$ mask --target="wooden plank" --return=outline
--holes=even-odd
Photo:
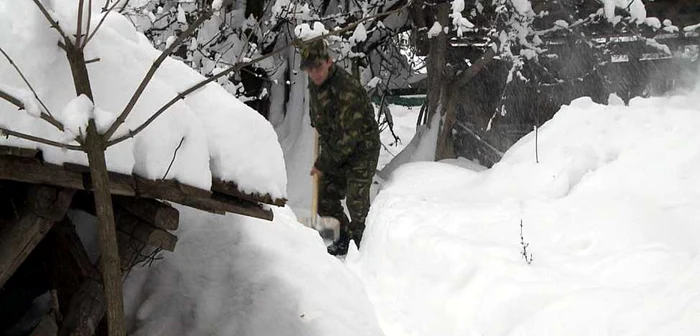
[[[109,173],[111,193],[115,195],[132,196],[170,201],[202,210],[215,213],[232,212],[264,219],[272,219],[271,211],[256,207],[251,207],[249,203],[237,198],[228,197],[213,199],[210,191],[205,190],[185,185],[173,180],[159,181],[148,180],[137,176],[133,176],[116,173]],[[80,190],[91,190],[89,183],[89,173],[82,173],[69,171],[60,166],[44,163],[37,159],[9,156],[0,156],[0,179],[10,180],[36,184],[44,184]]]
[[[273,220],[273,214],[272,210],[266,209],[254,202],[239,201],[232,197],[224,194],[214,193],[211,198],[212,199],[200,200],[206,203],[205,205],[212,204],[212,207],[221,208],[228,212],[231,212],[248,216],[271,221]]]
[[[270,194],[261,195],[259,194],[245,193],[241,191],[236,183],[228,181],[223,181],[219,179],[212,179],[212,191],[249,201],[263,203],[278,206],[283,206],[286,204],[287,200],[283,198],[274,198],[274,200]]]
[[[62,191],[61,193],[70,195],[70,197],[61,196],[57,196],[55,202],[46,203],[46,199],[34,199],[30,197],[27,200],[30,208],[23,212],[20,218],[4,228],[0,234],[0,289],[5,283],[52,227],[54,220],[45,218],[33,212],[39,210],[40,213],[49,213],[56,217],[62,211],[64,215],[69,205],[72,195],[72,191]],[[43,195],[52,194],[51,187],[38,186],[31,186],[28,195],[41,194]],[[43,207],[50,209],[41,209]]]
[[[177,242],[177,237],[163,230],[150,225],[140,218],[132,214],[120,206],[116,206],[114,209],[116,226],[118,231],[124,233],[131,238],[155,247],[170,251],[173,251]]]
[[[129,197],[119,196],[115,196],[113,199],[114,202],[132,214],[140,218],[150,224],[158,228],[166,230],[176,230],[179,225],[179,211],[166,203],[151,199]]]

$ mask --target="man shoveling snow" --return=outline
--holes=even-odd
[[[305,70],[311,80],[309,84],[310,96],[310,121],[319,134],[321,151],[312,168],[311,174],[319,177],[318,191],[319,195],[319,203],[318,214],[323,217],[331,217],[340,221],[340,234],[338,239],[328,247],[328,253],[335,255],[346,255],[351,238],[359,246],[365,226],[365,221],[370,205],[370,188],[378,159],[380,144],[378,125],[374,119],[374,109],[366,92],[360,83],[347,72],[335,65],[323,40],[318,40],[301,48],[301,68]],[[340,202],[344,196],[350,216],[349,221]]]

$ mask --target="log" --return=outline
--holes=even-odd
[[[120,232],[124,233],[131,238],[155,247],[170,251],[173,251],[177,242],[177,237],[164,230],[152,226],[140,218],[130,213],[125,209],[119,206],[115,207],[115,218],[117,229]]]
[[[174,180],[156,181],[146,179],[141,177],[109,172],[109,177],[111,193],[115,195],[132,196],[170,201],[202,210],[215,213],[232,212],[268,220],[272,220],[272,212],[257,205],[252,205],[235,197],[227,197],[214,200],[210,191],[205,190],[182,184]],[[0,179],[10,180],[36,184],[44,184],[79,190],[92,190],[89,173],[84,173],[66,170],[61,166],[44,163],[38,159],[12,156],[0,156]],[[70,169],[79,169],[74,166]]]
[[[166,203],[151,199],[138,198],[119,196],[115,196],[114,201],[115,203],[130,213],[140,218],[150,224],[158,228],[165,230],[176,230],[179,225],[179,211]]]
[[[33,212],[47,213],[54,217],[61,212],[65,213],[69,205],[73,192],[72,190],[65,190],[57,193],[50,187],[42,187],[31,186],[29,194],[49,195],[53,193],[56,197],[55,202],[47,203],[45,198],[36,199],[28,198],[29,208],[24,211],[20,218],[4,228],[0,233],[0,289],[6,282],[52,227],[54,220],[45,218]]]

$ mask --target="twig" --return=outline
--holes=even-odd
[[[521,255],[527,263],[527,264],[531,264],[533,260],[532,254],[530,252],[529,257],[527,251],[527,247],[529,247],[529,243],[525,243],[523,233],[523,222],[521,218],[520,225],[520,231],[521,245],[523,249],[521,253]]]
[[[93,32],[90,34],[82,45],[81,48],[85,48],[85,46],[89,43],[99,30],[106,19],[106,18],[110,13],[117,5],[120,1],[115,1],[113,5],[107,9],[106,13],[104,13],[98,24],[95,28]],[[104,8],[106,8],[107,2]]]
[[[65,33],[60,27],[60,26],[56,20],[54,20],[50,14],[41,2],[40,0],[33,0],[44,16],[51,25],[52,28],[56,29],[61,36],[64,40],[66,44],[68,44],[72,43],[68,36]]]
[[[172,159],[165,173],[161,179],[161,180],[165,180],[165,179],[169,173],[170,170],[176,158],[178,151],[181,147],[184,142],[185,138],[184,136],[183,136],[173,155]]]
[[[19,132],[14,131],[1,127],[0,128],[0,135],[7,136],[12,136],[23,139],[52,146],[65,149],[72,150],[82,151],[82,147],[77,145],[71,145],[49,140],[39,137]]]
[[[127,8],[130,1],[131,0],[126,0],[124,4],[120,10],[119,9],[119,13],[123,13],[126,9]]]
[[[211,16],[211,11],[205,11],[197,20],[170,45],[170,47],[163,51],[160,55],[154,62],[142,81],[134,94],[120,115],[104,135],[104,138],[107,140],[111,137],[120,125],[122,125],[134,107],[163,61],[171,54],[173,50],[181,44],[184,39],[188,37],[205,21]]]
[[[14,68],[20,76],[24,82],[32,92],[35,98],[39,102],[46,113],[41,112],[42,119],[46,120],[60,130],[63,131],[63,125],[53,117],[47,106],[44,103],[39,97],[37,93],[33,87],[16,64],[8,54],[0,46],[0,51]],[[9,101],[5,96],[2,97]],[[24,108],[23,103],[21,108]],[[20,105],[14,104],[18,106]]]
[[[535,149],[536,159],[536,163],[539,163],[538,148],[538,131],[539,127],[536,125],[534,126],[535,136]]]

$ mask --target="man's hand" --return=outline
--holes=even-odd
[[[322,177],[323,173],[314,166],[313,166],[310,172],[310,176],[317,175],[319,178]]]

